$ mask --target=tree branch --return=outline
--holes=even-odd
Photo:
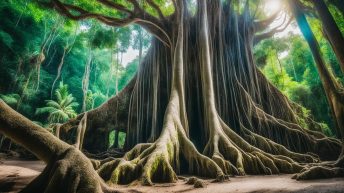
[[[147,3],[157,11],[160,19],[163,20],[165,20],[165,18],[161,10],[157,4],[152,0],[147,0]]]
[[[128,25],[137,21],[137,18],[135,18],[131,15],[123,19],[116,18],[102,15],[103,14],[92,13],[80,7],[73,5],[65,3],[63,3],[58,0],[52,0],[55,9],[61,14],[73,20],[82,20],[91,18],[96,19],[101,22],[106,24],[107,25],[118,27],[122,27]],[[71,11],[74,11],[79,13],[78,15],[72,14]]]
[[[64,3],[59,0],[52,0],[48,3],[41,2],[41,4],[47,7],[54,8],[61,14],[73,20],[81,20],[93,18],[107,25],[117,27],[123,27],[135,23],[139,24],[168,47],[171,45],[171,40],[169,36],[164,29],[165,27],[163,22],[155,17],[148,13],[140,7],[139,3],[135,0],[127,0],[134,6],[134,10],[130,10],[124,6],[109,0],[96,0],[100,3],[104,5],[125,13],[128,15],[124,18],[117,18],[108,16],[101,14],[88,11],[78,6],[72,5],[73,4]],[[157,7],[159,7],[153,2]]]
[[[284,31],[284,30],[288,27],[292,20],[292,16],[287,23],[286,23],[284,27],[280,28],[284,23],[284,22],[280,25],[274,28],[267,32],[256,35],[255,34],[253,45],[255,45],[259,43],[261,41],[265,39],[270,38],[277,33]]]
[[[106,0],[97,0],[98,2],[107,6],[111,8],[113,8],[126,13],[132,15],[133,15],[133,11],[132,11],[128,9],[124,6],[120,4],[116,3],[112,1]]]
[[[253,25],[254,27],[255,32],[263,31],[265,29],[279,16],[280,11],[277,11],[277,12],[271,15],[271,16],[264,20],[256,21],[255,21]]]

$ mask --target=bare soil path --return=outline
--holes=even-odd
[[[211,180],[206,180],[206,188],[195,188],[191,185],[187,185],[183,180],[179,180],[177,183],[169,184],[156,184],[153,186],[141,186],[134,182],[130,185],[126,186],[119,186],[117,187],[125,192],[160,193],[170,193],[174,192],[179,193],[248,193],[274,193],[280,192],[285,193],[290,192],[299,193],[303,192],[310,193],[344,193],[344,178],[339,178],[322,180],[302,181],[303,182],[297,181],[291,179],[291,175],[274,175],[270,176],[248,176],[231,178],[230,181],[222,183],[211,183]],[[20,190],[42,171],[45,166],[43,162],[39,161],[4,160],[0,160],[0,192],[16,192]]]

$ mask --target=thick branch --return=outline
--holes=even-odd
[[[292,19],[291,17],[284,27],[280,28],[283,24],[284,22],[280,25],[274,28],[267,32],[256,35],[255,35],[254,39],[254,43],[253,44],[255,45],[262,41],[263,40],[270,38],[276,34],[277,33],[282,32],[288,27],[292,20]]]
[[[163,20],[165,20],[165,18],[161,10],[157,4],[152,0],[147,0],[147,3],[156,10],[158,14],[160,19]]]
[[[139,24],[158,39],[163,42],[167,46],[171,46],[171,41],[169,35],[165,31],[165,26],[162,21],[161,21],[148,13],[141,8],[136,0],[130,0],[128,1],[134,5],[134,10],[132,11],[121,5],[117,3],[114,3],[108,0],[98,0],[98,2],[122,12],[127,13],[127,16],[124,18],[117,18],[108,16],[101,14],[88,11],[78,6],[62,2],[58,0],[51,0],[51,2],[42,4],[48,7],[54,8],[61,14],[73,20],[80,20],[89,19],[93,18],[109,26],[122,27],[135,23]]]
[[[120,27],[128,25],[137,21],[138,19],[133,17],[132,15],[129,16],[123,19],[116,18],[103,15],[102,14],[92,13],[80,7],[71,4],[63,3],[57,0],[52,0],[52,2],[57,11],[63,15],[67,16],[69,18],[75,20],[82,20],[91,18],[96,19],[101,22],[111,26]],[[79,13],[77,16],[70,11],[74,11]]]
[[[279,11],[275,13],[270,16],[266,19],[265,20],[255,21],[253,25],[254,25],[254,31],[257,32],[262,31],[268,27],[279,15],[280,13]]]
[[[56,155],[68,149],[69,145],[61,141],[50,133],[45,129],[35,124],[29,120],[12,109],[0,99],[0,132],[6,136],[13,140],[17,143],[23,146],[34,154],[40,159],[48,163]]]

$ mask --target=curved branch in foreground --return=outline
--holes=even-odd
[[[94,169],[91,161],[78,150],[55,137],[45,129],[35,124],[12,109],[1,100],[0,101],[0,132],[26,148],[47,164],[47,166],[42,173],[25,188],[22,192],[47,192],[51,193],[68,192],[76,193],[77,192],[91,192],[95,193],[112,192],[116,192],[113,190],[109,191],[109,189],[98,175]]]

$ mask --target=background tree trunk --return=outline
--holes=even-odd
[[[299,6],[297,1],[293,0],[291,4],[293,13],[294,13],[297,22],[305,38],[308,43],[313,55],[317,69],[318,69],[319,75],[321,80],[332,112],[333,117],[335,121],[338,131],[339,138],[344,138],[344,116],[343,95],[340,91],[340,86],[337,82],[333,77],[333,76],[328,70],[326,66],[320,50],[319,45],[309,25],[305,16]]]
[[[341,69],[343,74],[344,72],[344,38],[339,28],[326,5],[324,1],[322,0],[313,0],[313,2],[318,13],[323,26],[323,28],[326,34],[326,38],[328,39],[337,58]]]

